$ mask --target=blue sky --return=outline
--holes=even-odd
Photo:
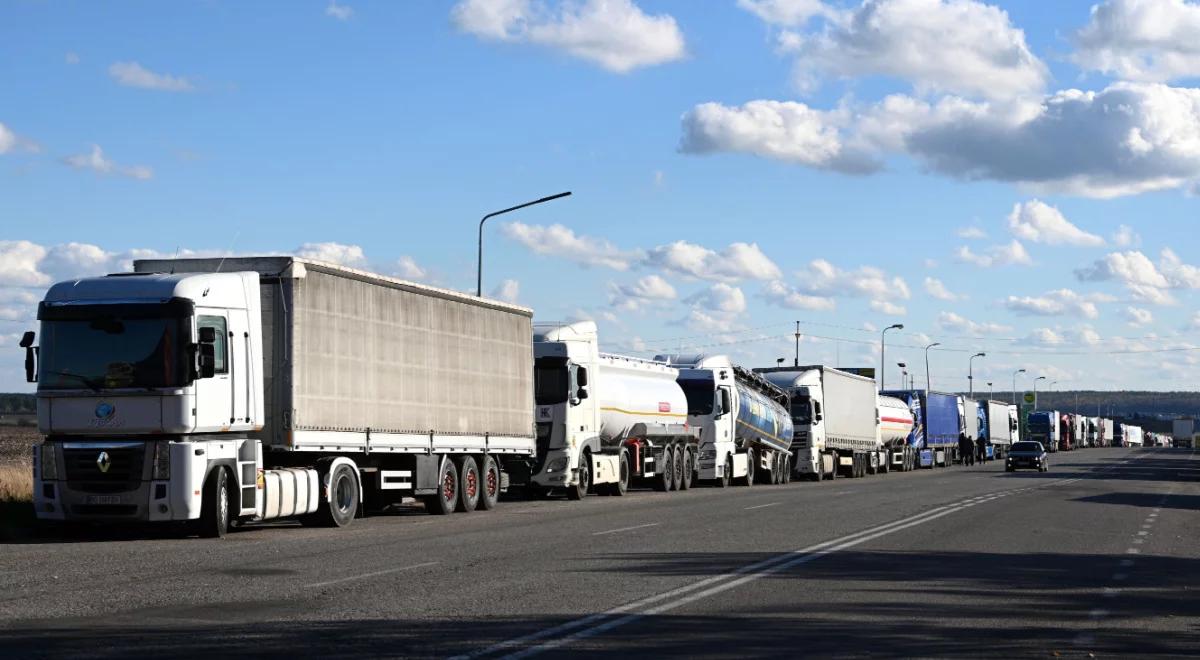
[[[300,253],[469,291],[474,285],[475,223],[486,212],[568,189],[574,196],[489,222],[484,290],[534,308],[539,319],[596,318],[607,350],[651,355],[663,348],[728,352],[754,367],[791,355],[793,321],[802,321],[802,361],[877,366],[878,328],[903,322],[905,331],[889,334],[888,364],[904,359],[924,378],[920,345],[940,341],[931,358],[934,387],[965,389],[967,356],[978,350],[977,379],[1007,390],[1017,367],[1071,388],[1192,389],[1200,327],[1194,304],[1200,273],[1192,267],[1200,163],[1199,4],[1182,0],[1082,2],[732,0],[699,3],[643,0],[245,3],[215,1],[190,3],[7,3],[0,11],[0,219],[0,340],[12,347],[50,280],[121,269],[139,254]],[[20,351],[10,347],[0,368],[0,391],[23,390]]]

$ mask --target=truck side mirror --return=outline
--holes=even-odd
[[[198,376],[203,379],[215,377],[215,347],[213,343],[201,343],[198,348],[198,359],[197,364]],[[208,330],[213,330],[210,328],[204,328]]]
[[[818,422],[822,421],[823,417],[821,404],[818,402],[814,402],[814,421]]]
[[[585,387],[589,384],[588,379],[588,369],[585,367],[579,367],[577,371],[577,383],[581,388]]]
[[[19,343],[20,347],[25,349],[25,373],[27,382],[37,382],[35,351],[33,344],[36,334],[32,331],[26,331],[23,335]]]
[[[730,390],[722,388],[718,390],[718,412],[717,417],[723,416],[731,411],[732,407],[730,396]]]
[[[589,398],[588,390],[584,387],[581,386],[578,390],[575,398],[579,401]]]
[[[201,344],[214,344],[216,341],[216,328],[210,326],[207,326],[199,328],[199,340]]]

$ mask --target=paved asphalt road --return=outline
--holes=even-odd
[[[1000,463],[824,482],[662,494],[648,491],[582,501],[507,501],[496,511],[438,518],[411,511],[358,521],[344,530],[312,529],[280,524],[239,531],[222,542],[132,532],[0,546],[0,656],[80,656],[347,655],[445,657],[638,655],[701,657],[886,656],[1087,657],[1200,655],[1200,456],[1186,449],[1087,449],[1053,455],[1051,472],[1006,474]]]

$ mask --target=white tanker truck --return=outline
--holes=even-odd
[[[918,449],[910,446],[909,442],[915,422],[913,412],[906,403],[898,398],[880,395],[877,399],[880,441],[886,456],[883,471],[888,472],[892,466],[902,471],[905,467],[914,464],[911,458],[906,459],[906,453],[914,453]]]
[[[688,423],[700,431],[698,478],[726,488],[734,480],[751,487],[756,481],[777,484],[790,482],[791,466],[792,421],[787,409],[788,395],[758,374],[734,365],[726,355],[660,355],[655,358],[680,369],[678,381],[688,400]]]
[[[570,499],[580,499],[593,489],[601,494],[622,495],[636,480],[664,491],[689,489],[695,476],[698,440],[687,424],[687,399],[676,381],[678,370],[658,361],[599,353],[596,324],[586,321],[567,324],[535,324],[533,339],[535,362],[535,410],[537,458],[527,483],[539,495],[551,489],[563,489]]]

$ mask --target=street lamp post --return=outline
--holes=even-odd
[[[1012,402],[1014,405],[1017,403],[1016,396],[1016,376],[1022,373],[1026,373],[1026,369],[1021,369],[1014,371],[1013,376]]]
[[[483,227],[485,222],[492,217],[508,213],[516,210],[566,197],[572,194],[569,190],[558,194],[549,196],[491,213],[487,214],[480,220],[478,234],[477,288],[477,297],[482,296],[482,270],[483,248]]]
[[[968,377],[969,383],[969,398],[973,398],[973,359],[981,357],[986,357],[986,353],[981,352],[972,356],[969,360],[969,373]]]
[[[989,390],[989,400],[993,399],[994,397],[993,382],[988,381],[990,382],[987,383]]]
[[[889,330],[903,330],[903,324],[894,324],[886,328],[884,328],[881,334],[881,350],[879,383],[881,392],[884,389],[886,368],[885,355],[885,348],[886,332]]]
[[[906,362],[896,362],[897,366],[901,369],[902,373],[902,389],[908,388],[908,374]]]
[[[1033,387],[1034,401],[1034,409],[1037,410],[1038,408],[1037,383],[1038,381],[1043,380],[1047,378],[1046,376],[1040,376],[1034,379]]]
[[[931,391],[931,381],[929,363],[929,350],[933,347],[940,346],[940,342],[933,342],[925,347],[925,361],[927,381],[927,392]]]

